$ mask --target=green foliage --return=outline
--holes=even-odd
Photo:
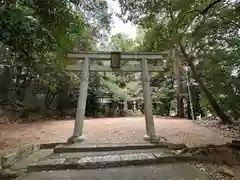
[[[136,50],[136,42],[132,39],[126,36],[127,35],[120,34],[116,34],[111,37],[110,44],[113,48],[113,50],[124,52],[132,52]]]
[[[48,67],[60,67],[61,63],[61,56],[66,52],[73,48],[75,44],[76,38],[83,34],[86,28],[86,25],[81,16],[70,8],[70,4],[65,1],[25,1],[21,0],[16,6],[11,6],[5,9],[1,16],[0,30],[1,34],[0,39],[2,44],[7,46],[11,52],[15,54],[16,61],[12,63],[31,68],[34,72],[41,75],[44,68]]]
[[[207,99],[213,108],[223,119],[226,118],[217,106],[220,106],[222,110],[233,119],[239,119],[239,92],[240,88],[239,83],[236,79],[239,78],[240,61],[239,52],[239,40],[240,6],[238,1],[218,0],[209,0],[203,1],[185,0],[187,1],[175,0],[151,1],[150,0],[138,1],[127,1],[119,0],[123,13],[128,15],[123,17],[133,21],[146,31],[144,43],[146,50],[151,51],[174,50],[178,53],[180,58],[185,60],[185,64],[189,65],[197,69],[198,77],[196,79],[196,73],[192,75],[200,84],[201,88],[206,96],[202,96]],[[206,102],[202,106],[207,107]]]
[[[75,73],[64,72],[64,57],[67,52],[74,50],[89,50],[95,47],[96,39],[101,33],[108,30],[110,20],[110,16],[107,11],[107,3],[104,1],[97,5],[84,2],[86,1],[62,0],[53,0],[49,1],[41,0],[17,0],[7,1],[5,0],[1,2],[0,13],[0,70],[2,65],[7,66],[14,70],[19,69],[11,81],[15,81],[16,91],[12,93],[19,96],[19,87],[24,86],[27,90],[27,84],[33,79],[36,86],[40,88],[43,86],[48,89],[47,98],[49,98],[49,92],[53,96],[64,94],[64,97],[70,91],[78,87],[80,79]],[[66,97],[62,98],[59,99],[66,99]]]
[[[221,0],[170,0],[154,1],[150,0],[136,1],[129,1],[119,0],[122,11],[121,17],[125,20],[130,20],[139,26],[138,36],[136,40],[131,39],[125,35],[119,34],[113,35],[107,45],[107,49],[132,52],[147,51],[155,52],[168,51],[168,57],[160,62],[164,68],[164,72],[152,74],[150,79],[153,90],[154,111],[159,114],[169,114],[171,101],[175,100],[175,83],[180,87],[180,83],[186,84],[186,80],[183,76],[183,67],[187,66],[191,67],[190,79],[192,85],[197,83],[198,88],[193,91],[196,104],[198,104],[197,91],[201,88],[200,106],[206,111],[213,110],[224,119],[224,113],[238,121],[240,117],[240,55],[239,51],[240,47],[240,6],[238,1]],[[71,50],[96,50],[97,42],[107,38],[107,34],[110,28],[111,16],[108,12],[107,1],[89,2],[82,0],[53,0],[49,1],[39,0],[2,0],[0,8],[0,71],[3,65],[11,67],[16,74],[14,79],[18,88],[21,80],[26,85],[29,79],[37,79],[38,84],[44,84],[52,94],[64,91],[66,95],[69,90],[78,88],[80,79],[78,74],[63,71],[64,65],[63,61],[66,53]],[[139,83],[140,74],[124,73],[126,74],[111,73],[106,76],[102,73],[91,73],[91,79],[89,93],[93,104],[95,96],[99,91],[111,93],[116,100],[123,99],[127,100],[142,97],[142,87]],[[124,62],[123,65],[133,64],[132,62]],[[186,93],[186,86],[183,92],[176,93]],[[21,79],[22,73],[26,79]],[[131,83],[132,79],[138,82]]]

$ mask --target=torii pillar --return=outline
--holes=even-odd
[[[90,61],[88,57],[86,57],[83,61],[83,66],[81,80],[79,92],[78,102],[77,107],[76,117],[75,122],[73,134],[68,140],[69,143],[81,142],[86,139],[85,138],[83,134],[82,134],[85,115],[86,104],[88,92],[89,76],[89,65],[90,65],[89,61]]]
[[[144,140],[152,142],[157,142],[159,141],[159,137],[156,136],[154,125],[153,112],[152,101],[150,85],[149,81],[148,66],[147,59],[141,59],[141,65],[142,73],[141,71],[142,79],[143,92],[144,104],[144,111],[145,119],[146,131],[146,135],[144,136]]]

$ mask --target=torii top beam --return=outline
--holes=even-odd
[[[83,66],[81,61],[84,61],[86,58],[90,60],[103,61],[111,61],[112,59],[112,53],[115,53],[113,52],[71,52],[67,54],[67,58],[71,61],[76,62],[72,64],[67,66],[67,69],[71,71],[81,71],[83,70]],[[160,53],[146,52],[117,52],[120,54],[120,58],[121,60],[130,61],[139,61],[143,59],[159,62],[161,62],[157,60],[164,59],[162,58],[168,54],[165,52]],[[110,66],[106,65],[91,64],[90,69],[90,71],[101,72],[111,72],[115,70],[125,72],[141,72],[142,70],[140,64],[128,65],[120,67],[115,69]],[[163,67],[157,63],[159,65],[148,64],[148,71],[151,72],[158,72],[163,70]]]
[[[140,52],[121,52],[121,60],[130,60],[128,61],[135,60],[146,59],[153,60],[162,59],[164,55],[165,57],[167,54],[166,52],[158,53]],[[82,60],[86,58],[89,58],[95,60],[110,60],[111,58],[111,52],[71,52],[67,54],[67,58],[72,59],[77,59]]]

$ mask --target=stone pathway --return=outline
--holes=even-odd
[[[156,179],[171,180],[197,180],[208,180],[208,177],[194,167],[187,164],[189,162],[193,160],[188,157],[181,156],[174,153],[174,151],[168,148],[168,144],[166,142],[157,144],[142,143],[106,144],[82,144],[84,143],[69,145],[60,145],[55,148],[52,153],[47,152],[45,157],[39,156],[41,157],[38,161],[28,165],[23,163],[22,171],[26,167],[27,173],[21,175],[17,180],[26,180],[30,179],[43,180],[54,180],[69,179],[73,180],[75,179],[104,180],[117,179],[141,180],[148,179],[152,180]]]
[[[140,166],[136,166],[116,168],[102,169],[86,170],[76,171],[78,170],[63,171],[41,172],[33,172],[18,178],[17,180],[75,180],[211,180],[204,173],[193,167],[186,164],[179,163],[175,164],[164,164],[158,165]]]

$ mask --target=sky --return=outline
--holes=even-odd
[[[111,35],[117,34],[118,33],[122,33],[127,35],[131,38],[135,38],[136,36],[136,26],[129,22],[125,24],[124,24],[122,20],[115,15],[114,14],[112,18],[113,22],[113,26],[111,30]],[[107,0],[109,7],[109,11],[115,13],[120,13],[121,11],[120,6],[118,2],[118,1],[111,0]]]

